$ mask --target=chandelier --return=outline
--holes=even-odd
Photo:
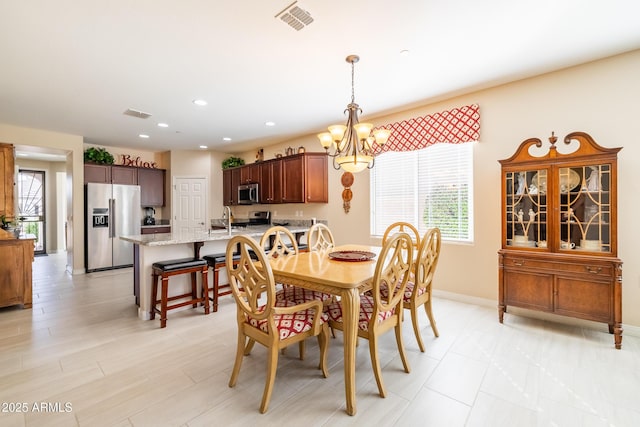
[[[352,84],[351,100],[344,112],[349,114],[346,125],[333,125],[328,127],[329,132],[324,132],[317,135],[321,144],[333,159],[333,165],[335,169],[341,169],[353,173],[359,172],[367,168],[371,169],[374,165],[373,146],[374,142],[381,146],[386,143],[392,131],[385,129],[377,129],[372,132],[373,125],[369,123],[359,123],[358,115],[363,112],[355,102],[354,89],[354,64],[359,61],[358,55],[350,55],[345,59],[351,66],[351,76]],[[333,150],[332,154],[329,149]]]

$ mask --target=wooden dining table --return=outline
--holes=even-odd
[[[289,284],[338,296],[340,297],[343,309],[344,370],[346,403],[346,412],[350,415],[356,415],[355,372],[355,362],[360,302],[359,293],[368,288],[368,284],[373,278],[380,247],[363,245],[342,245],[323,251],[302,252],[298,254],[269,259],[276,282]],[[328,254],[343,251],[358,251],[371,252],[376,255],[371,259],[363,261],[345,261],[332,259]]]

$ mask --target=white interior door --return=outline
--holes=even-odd
[[[173,193],[173,217],[172,231],[184,233],[194,233],[200,231],[205,231],[209,228],[206,225],[206,208],[207,204],[206,183],[206,178],[174,178]]]

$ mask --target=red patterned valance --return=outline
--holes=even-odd
[[[436,143],[461,143],[479,140],[479,106],[475,104],[454,109],[390,124],[380,126],[376,128],[383,128],[392,130],[391,136],[385,145],[381,147],[375,143],[373,148],[376,155],[389,151],[410,151],[419,150]]]

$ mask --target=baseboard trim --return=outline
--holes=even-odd
[[[559,315],[531,310],[522,309],[515,307],[509,307],[509,314],[521,315],[538,319],[552,321],[572,325],[584,327],[595,330],[602,330],[604,324],[602,323],[573,318]],[[439,290],[434,289],[432,292],[433,296],[436,297],[486,307],[494,307],[496,310],[496,322],[497,320],[497,301],[484,298],[476,297]],[[640,337],[640,326],[622,324],[623,336],[628,335],[636,337]]]

